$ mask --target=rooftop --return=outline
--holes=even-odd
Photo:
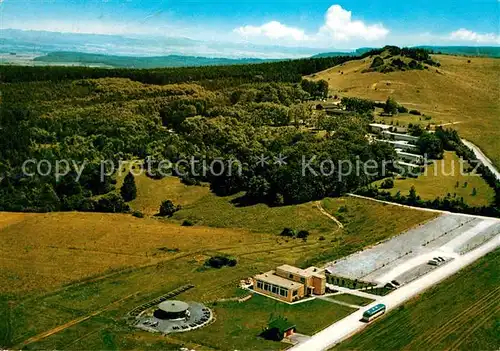
[[[423,156],[418,154],[408,153],[410,152],[405,152],[399,149],[396,149],[397,154],[403,155],[411,157],[419,158],[423,158]]]
[[[377,141],[389,143],[395,145],[406,146],[417,149],[417,146],[409,143],[406,141],[396,141],[381,139],[377,139]]]
[[[417,140],[420,138],[418,137],[407,134],[399,133],[388,131],[383,131],[382,133],[386,135],[389,135],[403,137],[409,138],[413,140]]]
[[[397,162],[399,165],[406,166],[414,168],[420,168],[424,167],[422,165],[418,165],[414,164],[401,161],[397,161]]]
[[[302,286],[302,284],[283,278],[276,275],[275,276],[275,271],[271,271],[261,274],[255,276],[255,279],[258,280],[271,284],[279,286],[288,289],[295,289],[301,286]]]
[[[159,309],[163,310],[164,312],[171,313],[179,313],[185,311],[189,308],[189,304],[186,303],[182,301],[174,300],[169,300],[162,302],[158,305]]]
[[[384,129],[388,129],[392,127],[391,126],[383,124],[375,123],[370,123],[369,125],[372,127],[376,127]]]
[[[296,325],[289,321],[285,318],[278,318],[269,323],[268,327],[269,329],[276,328],[282,333],[283,333],[293,328],[296,328]]]
[[[305,270],[300,268],[295,267],[290,265],[285,264],[278,267],[277,268],[277,269],[294,274],[302,276],[308,276],[312,275],[313,272],[308,270],[311,268],[315,268],[316,267],[311,267]]]

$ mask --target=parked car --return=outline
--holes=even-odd
[[[399,287],[400,286],[400,282],[399,284],[396,280],[392,280],[391,283],[396,286]]]
[[[429,260],[428,263],[429,265],[438,266],[439,264],[437,261],[433,260]]]

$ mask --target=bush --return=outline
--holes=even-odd
[[[130,207],[124,201],[122,197],[114,193],[109,193],[111,194],[106,195],[99,199],[97,203],[94,208],[95,212],[116,213],[124,213],[130,211]]]
[[[189,220],[185,220],[182,222],[182,226],[192,226],[195,224],[191,221]]]
[[[384,60],[379,56],[376,56],[373,61],[371,65],[371,68],[376,68],[382,66],[384,64]]]
[[[417,110],[410,110],[409,112],[410,114],[420,116],[421,114],[421,112]]]
[[[175,206],[171,200],[166,200],[164,201],[163,201],[160,207],[159,214],[161,216],[166,216],[171,217],[173,214],[181,209],[181,206],[179,205]]]
[[[237,265],[237,261],[235,258],[228,256],[212,256],[214,257],[210,257],[205,263],[205,267],[206,266],[219,269],[225,266],[233,267]]]
[[[387,178],[382,182],[381,187],[383,189],[392,189],[394,186],[394,180],[391,178]]]
[[[280,235],[282,236],[289,237],[294,237],[295,235],[295,231],[293,229],[289,228],[284,228]]]
[[[407,113],[408,111],[409,110],[405,107],[401,105],[400,104],[397,108],[398,112],[401,113]]]
[[[300,230],[297,234],[297,238],[303,239],[307,239],[308,235],[309,237],[309,232],[305,230]]]
[[[135,217],[138,218],[143,218],[145,217],[143,213],[139,211],[135,211],[131,214]]]

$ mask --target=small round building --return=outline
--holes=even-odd
[[[158,305],[158,309],[154,311],[154,316],[159,319],[165,320],[169,320],[184,319],[189,317],[189,304],[185,302],[176,300],[169,300],[162,302]]]

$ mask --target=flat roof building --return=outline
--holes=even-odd
[[[390,144],[394,146],[394,148],[399,149],[406,151],[418,152],[419,150],[419,148],[415,145],[411,144],[406,141],[396,141],[381,139],[377,139],[377,141],[385,142]]]
[[[369,126],[372,132],[376,132],[376,133],[384,131],[390,131],[388,130],[392,127],[389,125],[382,124],[376,123],[370,123]]]
[[[273,270],[262,274],[256,275],[253,279],[254,290],[261,293],[278,298],[287,302],[291,302],[312,294],[321,295],[325,293],[326,285],[326,277],[323,270],[316,267],[311,267],[303,269],[288,265],[282,265]]]
[[[387,138],[387,139],[399,141],[406,141],[414,144],[418,142],[419,138],[419,137],[414,136],[406,134],[392,132],[388,130],[385,130],[381,132],[383,136]]]

